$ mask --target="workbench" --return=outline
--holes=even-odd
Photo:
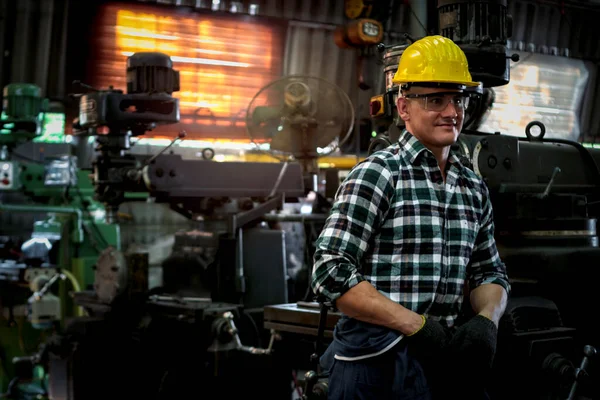
[[[321,305],[316,302],[299,302],[293,303],[264,306],[264,329],[272,329],[281,332],[287,332],[313,336],[317,337],[321,309]],[[333,337],[333,331],[335,326],[341,315],[338,311],[328,310],[324,332],[324,337],[329,338]]]

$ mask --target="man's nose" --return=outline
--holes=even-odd
[[[441,115],[445,117],[455,118],[458,116],[458,112],[457,107],[454,103],[453,101],[449,101],[446,107],[442,112]]]

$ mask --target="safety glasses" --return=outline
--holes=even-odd
[[[435,92],[437,93],[417,94],[407,94],[403,96],[407,99],[415,100],[426,110],[437,112],[441,112],[445,110],[449,103],[453,104],[457,112],[463,112],[468,107],[469,101],[469,94],[452,92]]]

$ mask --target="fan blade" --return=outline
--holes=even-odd
[[[317,129],[317,133],[316,144],[318,147],[323,148],[331,144],[336,139],[340,140],[344,138],[348,133],[349,125],[342,119],[337,117],[333,117],[327,118],[324,117],[322,121],[319,125]]]
[[[284,129],[276,134],[270,141],[270,150],[276,151],[290,153],[294,152],[296,150],[291,136],[295,134],[294,130],[290,129]]]
[[[317,137],[319,131],[317,127],[309,128],[304,132],[300,129],[291,126],[286,124],[283,129],[274,136],[270,142],[270,149],[276,151],[284,152],[293,154],[295,156],[305,156],[308,154],[316,154],[317,143],[319,139]],[[328,144],[332,141],[330,140],[325,144]]]
[[[252,114],[252,120],[253,124],[258,125],[270,121],[274,119],[281,119],[281,107],[257,106],[254,110]]]
[[[322,155],[331,153],[343,139],[347,139],[354,124],[355,115],[352,102],[343,90],[331,82],[316,77],[293,75],[276,80],[263,88],[256,94],[250,103],[246,117],[248,133],[253,140],[261,138],[269,142],[272,153],[287,153],[288,157],[299,159],[316,159]],[[325,150],[319,154],[318,148]]]
[[[332,143],[336,139],[345,133],[345,132],[342,126],[337,125],[335,126],[331,126],[319,127],[318,130],[317,147],[324,148]]]

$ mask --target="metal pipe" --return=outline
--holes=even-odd
[[[410,4],[411,15],[409,21],[409,30],[413,38],[417,39],[424,36],[428,35],[427,28],[428,8],[428,2],[421,0],[413,0]]]
[[[155,295],[151,295],[149,298],[150,301],[159,301],[168,302],[179,303],[179,304],[188,302],[193,303],[211,303],[213,299],[202,297],[183,297],[169,296]]]
[[[310,29],[320,29],[334,31],[339,25],[318,22],[314,22],[298,20],[289,20],[288,22],[289,26],[294,27],[298,27]]]

